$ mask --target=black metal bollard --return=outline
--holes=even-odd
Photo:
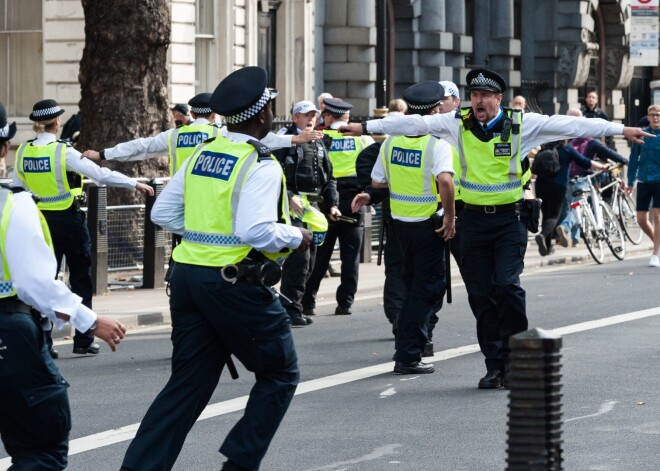
[[[93,293],[99,295],[106,293],[108,289],[108,241],[107,226],[108,222],[107,215],[107,189],[104,185],[100,187],[94,184],[90,184],[88,193],[87,225],[91,240],[91,262]]]
[[[144,234],[143,271],[143,281],[142,288],[151,289],[164,286],[165,268],[165,237],[164,230],[151,222],[151,211],[156,199],[163,189],[164,184],[157,180],[153,180],[148,183],[154,188],[154,197],[147,196],[145,207]]]
[[[561,354],[562,338],[547,331],[540,329],[532,329],[511,337],[509,343],[510,351],[510,364],[507,373],[508,386],[510,390],[507,471],[559,471],[563,470],[562,459],[561,363]]]

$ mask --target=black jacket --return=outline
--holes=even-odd
[[[293,194],[308,193],[319,195],[323,197],[323,201],[319,206],[322,211],[328,212],[331,207],[338,205],[337,183],[332,173],[332,166],[325,146],[322,141],[317,140],[307,143],[294,145],[289,148],[274,150],[273,154],[281,164],[285,173],[288,191]],[[298,131],[294,124],[286,128],[286,134],[297,135]]]

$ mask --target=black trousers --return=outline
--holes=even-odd
[[[304,252],[292,252],[286,259],[282,267],[282,277],[280,287],[281,293],[288,298],[291,302],[281,299],[281,303],[291,317],[298,317],[302,316],[302,301],[307,281],[312,272],[315,262],[317,247],[313,245]],[[299,227],[303,227],[302,222],[298,219],[292,219],[292,225]]]
[[[428,338],[428,327],[430,318],[434,311],[441,307],[446,288],[444,242],[435,232],[432,224],[430,220],[424,222],[414,223],[395,221],[397,233],[403,252],[403,279],[406,289],[404,303],[398,319],[395,346],[394,360],[398,362],[409,363],[421,360],[421,355]]]
[[[451,254],[455,261],[461,275],[462,277],[460,249],[461,234],[460,225],[460,215],[463,209],[463,204],[462,200],[455,200],[455,213],[457,218],[456,223],[456,232],[454,236],[450,241],[449,245]],[[439,320],[439,318],[437,314],[441,307],[442,302],[434,311],[430,318],[428,336],[428,340],[432,341],[434,329]],[[456,273],[451,273],[452,277],[456,276]],[[447,283],[451,283],[451,279],[447,279]]]
[[[91,309],[92,305],[93,286],[91,272],[91,238],[85,221],[86,217],[84,212],[72,206],[66,210],[58,211],[42,211],[49,227],[54,247],[57,264],[57,274],[60,270],[63,256],[65,256],[67,265],[69,269],[69,282],[71,291],[82,298],[82,303]],[[93,343],[94,337],[90,331],[83,333],[76,330],[74,337],[74,347],[85,347]]]
[[[317,249],[316,260],[311,274],[306,284],[305,291],[302,301],[302,307],[311,309],[316,306],[316,295],[330,263],[336,241],[339,240],[339,245],[341,265],[341,273],[340,284],[337,289],[336,296],[337,304],[342,307],[349,307],[353,304],[358,282],[359,270],[360,252],[364,236],[364,207],[357,213],[352,213],[350,206],[353,198],[340,199],[339,208],[342,214],[357,219],[356,224],[341,221],[330,224],[324,244]]]
[[[172,372],[169,381],[151,405],[125,455],[123,466],[134,471],[165,471],[173,467],[188,433],[212,396],[229,355],[233,354],[256,378],[243,415],[226,437],[219,451],[232,461],[248,469],[258,469],[274,435],[290,404],[299,380],[297,357],[290,326],[290,319],[273,290],[261,284],[242,281],[231,284],[222,280],[219,270],[215,268],[175,263],[170,280],[171,293],[170,302],[172,321]]]
[[[52,470],[61,470],[66,468],[71,417],[67,392],[68,384],[63,378],[49,354],[43,331],[37,321],[30,314],[0,312],[0,436],[7,452],[12,458],[11,471]]]
[[[477,337],[488,370],[503,370],[508,359],[508,340],[510,336],[526,330],[528,326],[526,311],[525,292],[520,284],[520,278],[524,265],[524,257],[527,245],[526,209],[522,208],[519,216],[515,211],[498,212],[493,214],[467,209],[463,211],[460,218],[461,242],[461,260],[462,274],[468,294],[469,303],[477,322]]]
[[[383,295],[384,311],[387,318],[392,324],[396,323],[404,303],[405,299],[405,286],[403,278],[403,250],[397,236],[397,228],[393,219],[387,217],[386,228],[386,238],[384,250],[385,276]]]
[[[544,237],[547,249],[550,248],[555,237],[555,229],[557,226],[559,217],[566,195],[567,187],[546,180],[538,177],[535,184],[535,190],[536,196],[542,200],[541,206],[542,218],[543,216],[540,234]]]

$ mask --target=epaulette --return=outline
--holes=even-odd
[[[213,136],[215,137],[211,137],[204,141],[203,140],[203,144],[207,144],[213,142],[216,138],[218,136]]]
[[[520,114],[520,119],[518,123],[512,124],[511,128],[511,132],[515,135],[518,135],[520,132],[520,123],[522,120],[523,114],[521,110],[517,109],[509,108],[504,108],[505,112],[507,111],[511,111],[511,116],[513,119],[513,114],[516,113]]]
[[[477,124],[472,111],[471,107],[468,107],[469,111],[465,114],[461,114],[459,110],[457,110],[457,117],[462,119],[463,123],[463,127],[468,130],[472,130],[475,126]]]
[[[73,147],[73,144],[70,140],[66,139],[57,139],[57,142],[59,142],[67,145],[67,147]]]
[[[266,159],[270,159],[271,149],[258,140],[251,139],[246,142],[251,145],[255,148],[258,153],[258,161],[262,161]]]

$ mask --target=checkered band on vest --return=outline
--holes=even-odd
[[[193,113],[201,115],[206,114],[210,114],[212,111],[210,107],[203,107],[205,108],[197,107],[191,107],[190,111]]]
[[[521,181],[519,180],[514,181],[500,184],[492,184],[492,185],[472,183],[465,180],[461,179],[461,186],[471,191],[484,192],[500,192],[512,190],[516,189],[521,187]]]
[[[204,245],[221,246],[245,245],[237,236],[229,234],[212,234],[193,231],[185,231],[182,237],[185,241]]]
[[[271,98],[270,90],[266,88],[263,93],[260,99],[254,104],[247,109],[236,115],[229,116],[225,116],[226,123],[231,124],[237,124],[245,121],[256,115],[260,111],[265,107]]]
[[[39,197],[39,201],[43,203],[54,203],[65,200],[71,197],[72,196],[70,192],[69,192],[62,194],[51,197]]]
[[[56,107],[53,107],[41,110],[34,110],[32,113],[34,117],[38,117],[49,116],[57,113],[62,109],[58,106],[54,106]]]
[[[490,78],[486,78],[482,73],[479,73],[472,81],[469,86],[470,88],[481,87],[486,87],[493,88],[496,90],[500,90],[501,88],[500,84],[496,81]]]
[[[7,294],[12,292],[13,291],[13,287],[12,282],[8,281],[4,282],[0,282],[0,294]]]
[[[410,103],[406,103],[410,109],[420,110],[424,110],[433,108],[439,104],[440,104],[442,100],[438,100],[437,102],[430,104],[415,105]]]
[[[332,113],[340,114],[344,114],[350,112],[350,110],[346,109],[339,108],[333,107],[326,102],[325,105],[325,111],[328,111]]]
[[[439,201],[436,195],[421,196],[407,195],[394,193],[390,192],[390,198],[396,201],[407,203],[414,203],[425,204]]]

